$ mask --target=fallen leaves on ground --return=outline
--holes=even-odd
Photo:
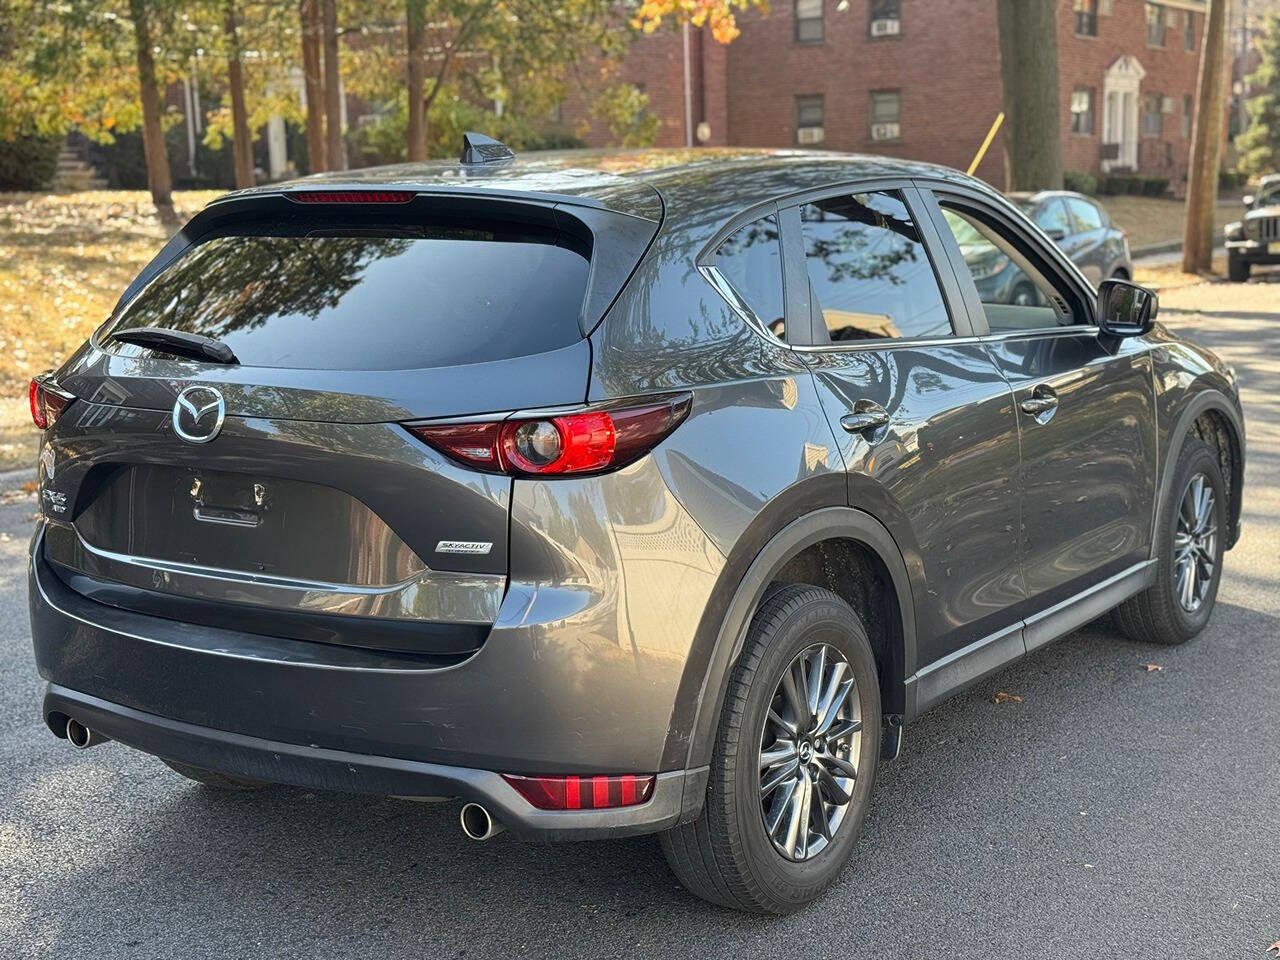
[[[1148,673],[1160,671],[1164,670],[1164,666],[1154,663],[1147,663],[1143,665]]]
[[[992,699],[992,703],[999,704],[1007,702],[1022,703],[1024,698],[1019,695],[1011,694],[1004,691],[998,691]]]

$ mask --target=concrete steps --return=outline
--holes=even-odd
[[[57,167],[52,184],[54,191],[70,192],[107,189],[108,181],[97,175],[96,171],[74,148],[64,144],[57,157]]]

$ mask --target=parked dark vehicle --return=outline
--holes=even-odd
[[[1011,193],[1008,197],[1061,248],[1095,287],[1105,279],[1131,279],[1133,273],[1127,233],[1113,224],[1107,211],[1094,200],[1082,194],[1069,191],[1044,191],[1036,193]],[[1017,271],[1009,271],[1010,277],[1005,281],[1009,299],[1004,302],[1016,302],[1020,297],[1034,296],[1035,284]]]
[[[904,725],[958,690],[1110,610],[1127,636],[1170,645],[1195,637],[1212,613],[1225,553],[1239,536],[1245,433],[1233,374],[1214,355],[1155,324],[1155,295],[1115,279],[1099,290],[1007,200],[976,180],[934,165],[825,153],[734,151],[546,154],[511,160],[499,144],[474,140],[472,163],[396,166],[231,193],[198,213],[127,289],[109,321],[57,372],[32,384],[42,513],[29,552],[31,619],[49,729],[80,747],[112,739],[158,756],[188,778],[236,789],[272,782],[409,797],[458,797],[467,835],[570,839],[656,833],[676,874],[697,896],[738,909],[785,913],[819,897],[850,860],[879,765],[900,753]],[[1034,304],[984,299],[957,238],[973,231],[1034,281]]]
[[[1248,281],[1253,265],[1280,265],[1280,173],[1261,178],[1256,194],[1242,198],[1246,211],[1243,220],[1227,224],[1224,229],[1226,240],[1229,279],[1234,282]]]

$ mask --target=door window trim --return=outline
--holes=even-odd
[[[928,206],[941,239],[942,247],[958,280],[970,317],[970,325],[981,340],[1012,339],[1056,333],[1096,333],[1095,304],[1096,296],[1090,284],[1073,262],[1037,228],[1038,237],[1018,221],[1021,216],[1003,201],[999,202],[967,186],[949,182],[920,183],[922,199]],[[1055,286],[1063,285],[1073,293],[1081,306],[1085,322],[1030,328],[1024,330],[992,332],[987,322],[985,309],[962,255],[941,211],[943,201],[995,222],[1025,248],[1028,256]]]

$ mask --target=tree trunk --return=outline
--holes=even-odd
[[[425,76],[426,70],[424,57],[426,17],[426,0],[406,0],[407,46],[408,160],[413,161],[427,160],[426,115],[424,100]]]
[[[234,0],[227,0],[225,7],[225,30],[229,47],[228,58],[228,79],[231,103],[233,131],[233,163],[236,187],[241,189],[254,186],[255,182],[252,148],[246,105],[241,53],[239,44]]]
[[[1214,235],[1214,214],[1224,133],[1226,89],[1226,0],[1210,0],[1202,42],[1194,121],[1190,151],[1182,268],[1187,272],[1206,272],[1211,271]]]
[[[306,101],[308,158],[309,170],[312,174],[327,169],[324,121],[324,83],[321,62],[321,41],[322,27],[319,0],[300,0],[300,14],[305,95]]]
[[[327,168],[331,170],[346,170],[341,121],[341,96],[339,70],[339,49],[338,45],[336,0],[320,0],[323,14],[323,45],[325,76],[326,138],[326,152]]]
[[[1056,0],[998,0],[997,8],[1003,99],[1005,118],[1003,139],[1006,165],[1006,190],[1029,191],[1061,188],[1063,181],[1060,148],[1060,128],[1057,43]]]
[[[129,7],[135,30],[136,54],[143,119],[143,141],[149,188],[161,222],[171,224],[177,221],[172,198],[172,183],[167,152],[161,120],[161,98],[157,80],[152,41],[146,0],[130,0]]]

